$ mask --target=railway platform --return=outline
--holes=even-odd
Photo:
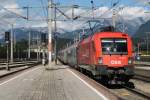
[[[80,75],[79,72],[76,71],[66,66],[60,64],[56,65],[55,66],[52,62],[50,66],[45,66],[39,65],[33,68],[32,69],[21,74],[6,81],[0,83],[0,96],[2,100],[117,100],[118,98],[107,90],[105,90],[105,88],[99,84],[98,84],[91,79],[88,78],[88,77]]]
[[[136,66],[150,66],[150,62],[138,61],[136,61],[134,62]]]
[[[150,73],[149,75],[150,71],[150,62],[135,62],[135,74],[138,75],[143,76],[141,77],[147,76],[145,77],[150,77]]]
[[[150,73],[149,75],[150,71],[150,67],[136,67],[135,70],[135,74],[138,75],[143,76],[141,77],[146,77],[150,78]]]
[[[28,66],[22,66],[24,67],[19,67],[11,68],[9,71],[5,70],[0,70],[0,78],[4,76],[8,76],[7,75],[15,72],[16,71],[22,70],[26,68],[28,68]]]

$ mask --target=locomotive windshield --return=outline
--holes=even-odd
[[[101,40],[102,48],[102,53],[105,54],[118,54],[123,55],[124,53],[124,55],[128,54],[127,47],[127,40],[125,39],[118,39],[114,38],[111,38],[107,39],[103,39]]]

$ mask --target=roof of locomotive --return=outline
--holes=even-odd
[[[93,36],[93,37],[96,36],[97,37],[98,36],[103,38],[104,37],[109,37],[114,38],[112,37],[116,38],[120,37],[121,38],[128,37],[129,35],[125,33],[119,32],[97,32],[99,33],[95,33]]]
[[[71,45],[66,48],[62,50],[61,51],[61,52],[65,52],[73,48],[76,48],[78,44],[79,42],[79,44],[83,44],[89,42],[90,40],[94,40],[96,38],[108,38],[106,37],[111,38],[125,38],[129,37],[129,35],[125,33],[119,32],[98,32],[82,40],[81,41]]]
[[[90,40],[94,40],[96,38],[127,38],[130,36],[128,34],[120,32],[98,32],[92,35],[87,38],[83,39],[80,43],[82,44],[92,41]]]

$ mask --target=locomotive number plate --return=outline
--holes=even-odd
[[[121,64],[121,61],[111,60],[111,64]]]

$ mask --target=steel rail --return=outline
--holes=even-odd
[[[149,82],[150,84],[150,77],[137,74],[134,74],[136,75],[132,78],[139,80],[146,82]]]
[[[123,85],[124,88],[136,94],[141,96],[142,97],[146,98],[146,99],[150,100],[150,93],[145,93],[145,92],[135,88],[134,89],[127,86],[125,86]]]

